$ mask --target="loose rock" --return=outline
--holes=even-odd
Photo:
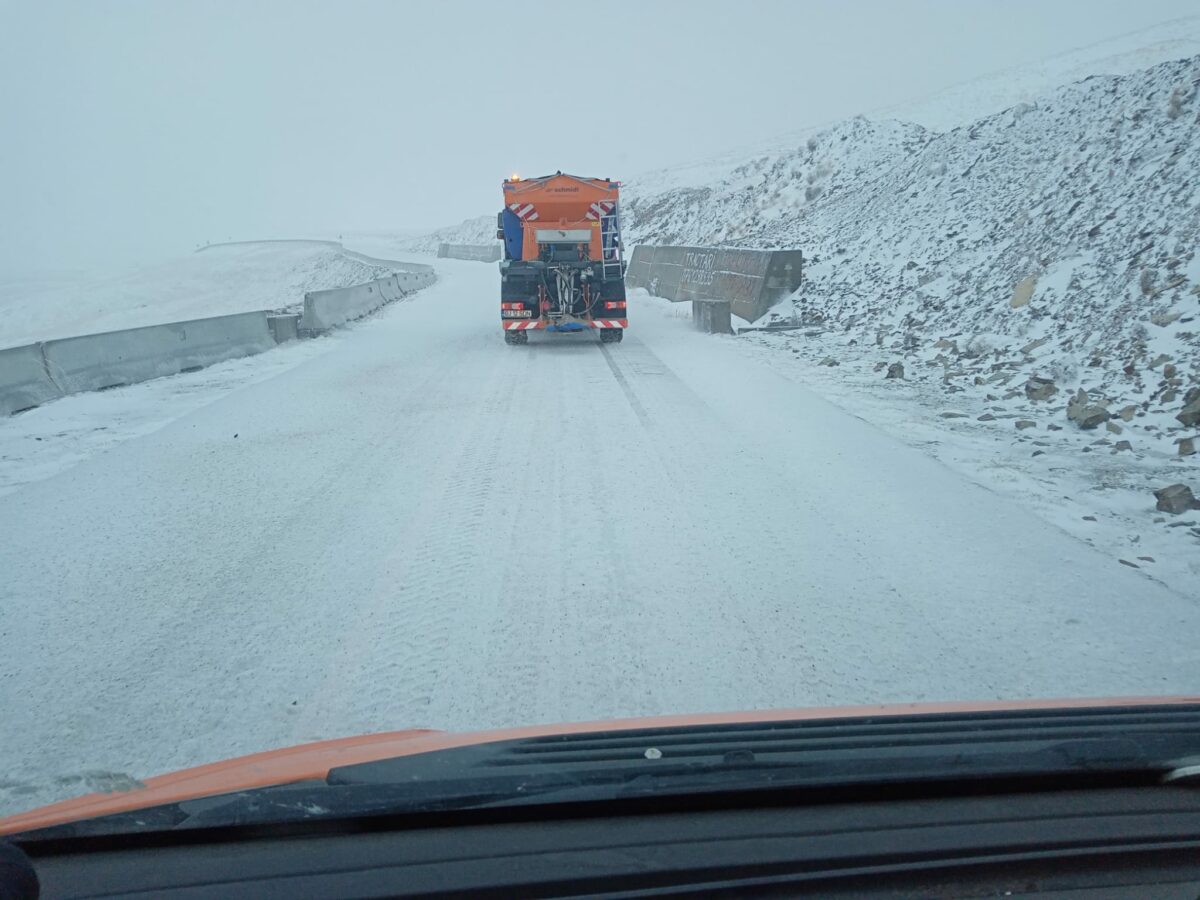
[[[1067,408],[1067,418],[1083,429],[1092,429],[1109,420],[1112,416],[1103,405],[1091,403],[1087,393],[1080,389]]]
[[[1190,427],[1200,424],[1200,397],[1199,397],[1187,403],[1184,408],[1174,417],[1186,427]]]
[[[1154,492],[1157,502],[1156,506],[1157,510],[1175,515],[1193,509],[1200,508],[1200,501],[1196,500],[1189,486],[1181,483],[1175,483]]]
[[[1190,456],[1196,453],[1194,438],[1183,438],[1178,441],[1178,455],[1182,457]]]
[[[904,368],[901,363],[897,362],[888,366],[886,377],[888,379],[904,379],[905,375]]]
[[[1111,421],[1109,421],[1105,423],[1106,425],[1106,430],[1111,433],[1116,434],[1120,434],[1124,431],[1121,426]]]
[[[1028,304],[1032,297],[1036,284],[1037,279],[1036,275],[1029,275],[1020,281],[1016,286],[1010,301],[1010,308],[1019,308]]]
[[[1044,401],[1049,399],[1059,390],[1052,380],[1034,376],[1026,382],[1024,389],[1026,397],[1032,401]]]
[[[827,356],[818,364],[822,366],[834,367],[840,365],[838,361],[831,357]]]
[[[982,415],[977,417],[977,421],[986,422],[995,420],[996,416],[990,413],[986,413]]]
[[[1023,430],[1036,427],[1036,421],[1022,419],[1015,422],[1015,427],[1019,430]]]
[[[1131,443],[1127,440],[1120,440],[1115,445],[1115,451],[1131,451],[1132,447]]]

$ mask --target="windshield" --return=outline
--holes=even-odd
[[[126,792],[163,773],[312,742],[413,730],[464,732],[637,718],[893,704],[1180,696],[1200,693],[1200,20],[1192,2],[610,2],[606,3],[0,2],[0,763],[0,817],[93,792]]]

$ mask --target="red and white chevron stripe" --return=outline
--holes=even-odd
[[[516,202],[509,204],[509,208],[523,221],[536,221],[539,217],[537,212],[532,203],[523,203]]]
[[[614,201],[599,201],[591,204],[588,211],[585,216],[588,220],[599,221],[602,216],[610,214],[615,206]]]
[[[503,330],[510,331],[545,329],[549,323],[541,320],[526,321],[520,320],[516,321],[502,321]],[[628,319],[595,319],[590,322],[591,327],[600,329],[621,328],[628,328]]]

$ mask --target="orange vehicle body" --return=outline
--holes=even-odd
[[[807,709],[773,710],[670,716],[524,727],[473,733],[452,733],[421,729],[374,734],[319,742],[263,752],[149,778],[139,788],[124,792],[86,795],[0,819],[0,836],[84,819],[229,792],[325,778],[331,768],[492,742],[542,736],[743,723],[760,723],[864,717],[900,717],[933,713],[961,713],[998,711],[1100,708],[1112,706],[1160,706],[1198,703],[1198,696],[1166,696],[1158,697],[932,703],[905,703]]]
[[[616,182],[603,179],[587,178],[560,173],[544,178],[524,180],[516,178],[506,180],[503,184],[505,206],[530,204],[539,212],[536,219],[523,221],[522,226],[524,233],[522,260],[538,259],[538,244],[535,233],[539,230],[588,230],[590,234],[588,259],[600,261],[603,254],[599,219],[587,217],[594,204],[604,202],[617,203],[619,199],[619,187]]]

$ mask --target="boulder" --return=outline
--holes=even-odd
[[[1086,392],[1080,389],[1067,407],[1067,418],[1082,429],[1091,429],[1108,421],[1111,417],[1109,411],[1101,404],[1091,402]]]
[[[1178,441],[1178,455],[1182,457],[1194,455],[1196,452],[1194,438],[1183,438]]]
[[[1107,431],[1114,434],[1120,434],[1124,431],[1121,426],[1111,421],[1107,421],[1105,424]]]
[[[886,377],[888,379],[904,379],[905,375],[904,368],[902,363],[896,362],[888,366]]]
[[[1016,429],[1021,430],[1032,428],[1036,428],[1036,421],[1022,419],[1016,421],[1015,424]]]
[[[1186,427],[1192,427],[1200,424],[1200,396],[1199,398],[1189,401],[1185,407],[1174,417]]]
[[[1132,446],[1129,440],[1120,440],[1115,445],[1115,451],[1132,451]]]
[[[1153,324],[1160,327],[1167,327],[1176,321],[1181,317],[1182,313],[1178,312],[1159,312],[1151,315],[1150,319]]]
[[[1137,407],[1134,405],[1128,405],[1121,409],[1119,413],[1120,418],[1126,422],[1130,422],[1137,412]]]
[[[1044,401],[1049,399],[1059,390],[1054,382],[1050,379],[1033,376],[1026,383],[1024,389],[1026,397],[1032,401]]]
[[[986,413],[977,417],[977,421],[985,422],[994,421],[996,418],[996,416],[990,413]]]
[[[1010,308],[1019,308],[1027,305],[1030,301],[1033,295],[1037,280],[1036,275],[1029,275],[1021,280],[1016,286],[1010,300]]]
[[[1154,492],[1157,500],[1156,509],[1160,511],[1176,515],[1192,509],[1200,508],[1200,503],[1194,496],[1189,486],[1181,483],[1176,483]]]
[[[1175,377],[1177,373],[1177,367],[1172,363],[1167,363],[1163,368],[1162,375],[1164,379],[1171,379]]]
[[[835,359],[827,356],[818,364],[822,366],[835,367],[841,364]]]

